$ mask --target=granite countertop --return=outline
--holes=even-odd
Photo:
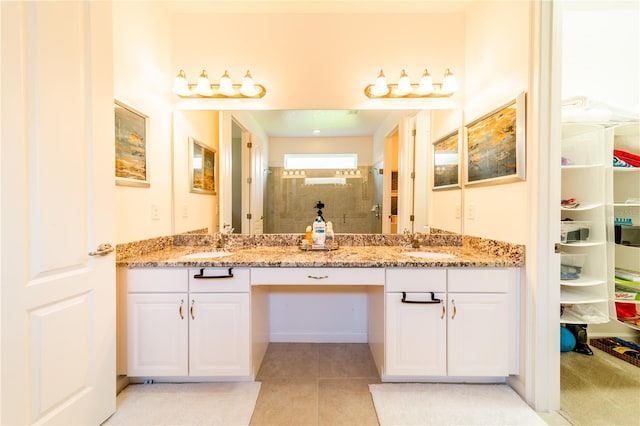
[[[214,251],[226,251],[209,246],[171,246],[139,255],[132,255],[117,261],[118,266],[133,268],[166,267],[323,267],[358,268],[362,267],[391,268],[446,267],[523,267],[523,256],[507,252],[503,253],[481,250],[474,246],[464,244],[456,246],[425,246],[415,249],[408,246],[343,246],[331,251],[304,251],[295,246],[232,247],[226,250],[234,254],[222,257],[190,259],[182,257],[188,254]],[[454,258],[417,258],[408,256],[400,253],[418,251],[451,254]]]

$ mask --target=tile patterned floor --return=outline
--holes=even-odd
[[[368,344],[340,343],[271,343],[268,349],[256,380],[262,382],[261,389],[251,421],[251,425],[295,425],[299,426],[316,425],[379,425],[368,385],[380,382]]]

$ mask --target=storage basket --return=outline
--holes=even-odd
[[[591,222],[585,221],[561,221],[561,237],[560,239],[562,243],[568,243],[585,241],[589,240],[590,233],[591,229]]]

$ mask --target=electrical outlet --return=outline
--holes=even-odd
[[[473,203],[469,203],[467,209],[467,219],[471,220],[475,220],[475,214],[476,216],[475,209],[475,204]]]
[[[455,207],[455,217],[456,219],[460,219],[461,217],[461,206],[458,202]]]
[[[182,207],[182,218],[188,218],[189,214],[188,208],[188,204],[183,204]]]
[[[152,204],[151,207],[151,219],[154,220],[158,220],[160,219],[159,214],[159,205],[155,204]]]

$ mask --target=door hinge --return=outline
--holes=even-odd
[[[252,219],[252,215],[251,213],[247,213],[246,215],[246,219],[250,220]]]
[[[415,219],[415,216],[414,215],[410,215],[409,219],[412,223]]]
[[[250,184],[252,183],[252,178],[250,177],[247,178],[247,183]]]
[[[415,138],[416,134],[416,129],[412,129],[411,133],[413,137],[414,136]]]
[[[247,144],[247,148],[251,149],[252,147],[252,142],[248,142]]]
[[[415,171],[411,172],[410,178],[413,179],[415,179]]]

